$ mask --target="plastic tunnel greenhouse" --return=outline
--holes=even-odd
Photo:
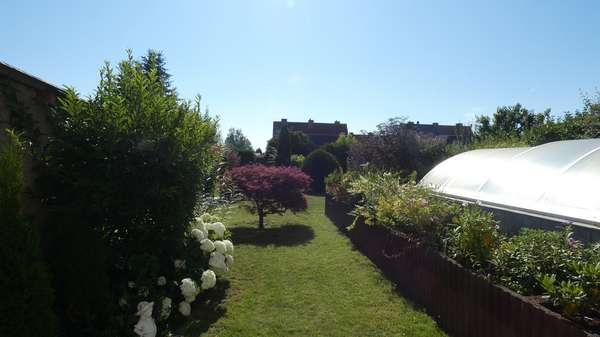
[[[421,180],[420,184],[432,187],[445,196],[468,202],[476,202],[491,210],[500,221],[502,226],[509,231],[516,231],[522,226],[543,228],[552,227],[556,228],[568,224],[572,224],[578,237],[587,241],[600,239],[600,139],[586,139],[554,142],[534,147],[529,147],[473,150],[451,157],[435,167]]]

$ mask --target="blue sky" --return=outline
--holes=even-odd
[[[213,114],[219,115],[224,134],[229,127],[241,128],[255,146],[263,148],[271,133],[272,121],[284,118],[295,121],[312,119],[322,122],[342,121],[348,123],[350,131],[371,130],[379,123],[393,116],[405,116],[422,123],[472,123],[475,114],[492,114],[497,106],[519,102],[538,111],[551,107],[555,115],[581,108],[581,92],[593,94],[600,82],[600,1],[387,1],[331,0],[95,1],[52,1],[4,0],[0,14],[0,59],[55,84],[75,86],[82,94],[91,94],[98,81],[98,70],[104,60],[116,62],[125,57],[125,50],[130,47],[138,57],[151,47],[164,52],[175,85],[183,97],[190,98],[199,93]]]

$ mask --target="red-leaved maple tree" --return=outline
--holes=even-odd
[[[307,201],[303,193],[309,189],[312,179],[296,167],[288,167],[268,166],[257,164],[237,167],[228,172],[228,176],[235,184],[248,200],[252,201],[252,206],[248,207],[253,214],[258,214],[259,220],[259,228],[264,228],[264,217],[269,214],[282,214],[287,210],[295,212],[306,210],[307,206]]]

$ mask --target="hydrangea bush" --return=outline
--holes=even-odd
[[[216,286],[218,281],[229,271],[234,261],[234,245],[229,238],[230,233],[222,222],[215,216],[206,213],[193,220],[187,233],[180,254],[168,257],[173,261],[166,269],[155,266],[151,263],[152,257],[148,256],[149,261],[133,266],[127,270],[128,280],[120,285],[121,293],[117,303],[127,323],[121,328],[125,331],[132,327],[137,319],[136,314],[138,304],[143,301],[154,303],[153,316],[157,323],[159,335],[166,335],[172,327],[173,322],[178,322],[192,314],[194,301],[202,300],[203,295],[210,291]]]

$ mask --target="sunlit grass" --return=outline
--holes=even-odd
[[[217,310],[218,315],[210,315],[211,322],[190,326],[187,336],[415,336],[444,336],[430,317],[414,308],[394,291],[393,286],[366,257],[354,250],[348,239],[340,233],[324,214],[324,198],[309,196],[309,212],[267,217],[267,230],[261,233],[257,229],[257,218],[240,208],[227,221],[236,245],[236,262],[229,276],[230,286],[222,303]]]

